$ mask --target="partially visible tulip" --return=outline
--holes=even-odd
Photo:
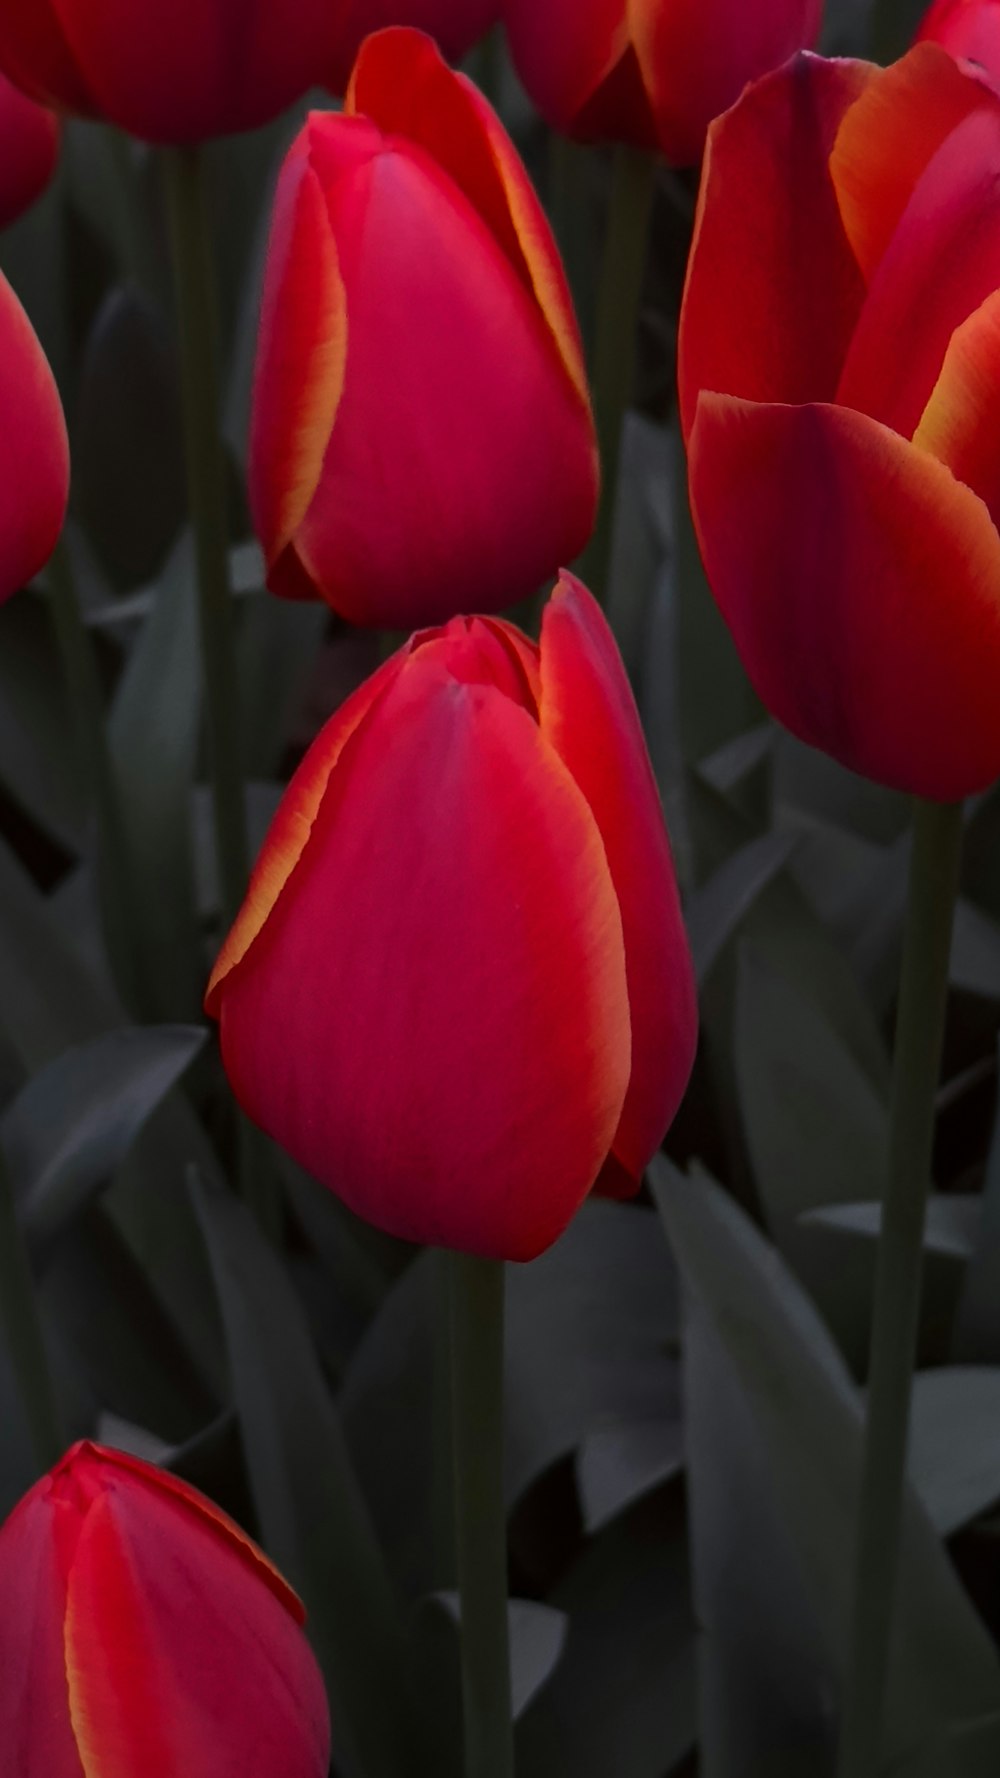
[[[330,1725],[322,1680],[301,1628],[304,1616],[298,1599],[255,1545],[208,1500],[166,1472],[118,1452],[80,1443],[27,1494],[0,1531],[0,1778],[258,1778],[327,1778]]]
[[[336,91],[343,91],[347,85],[355,57],[365,36],[390,26],[410,26],[425,32],[435,39],[449,60],[457,61],[464,57],[496,22],[500,12],[501,0],[348,0],[336,28],[332,85]]]
[[[400,28],[369,37],[358,59],[343,114],[313,113],[285,163],[276,198],[259,341],[250,455],[250,497],[273,591],[291,597],[322,596],[352,622],[400,629],[443,619],[470,604],[496,611],[531,593],[584,546],[593,524],[597,489],[596,447],[579,335],[558,251],[529,179],[497,117],[472,83],[449,69],[428,37]]]
[[[795,51],[814,43],[820,28],[824,0],[608,0],[505,0],[504,11],[515,65],[532,99],[552,126],[582,140],[601,139],[660,149],[675,166],[694,165],[700,160],[708,125],[737,99],[745,85],[780,65]]]
[[[935,0],[923,17],[916,40],[937,42],[957,58],[977,63],[995,84],[1000,84],[1000,0]]]
[[[65,421],[52,373],[36,336],[20,304],[6,280],[0,274],[0,411],[4,417],[0,435],[0,602],[10,596],[45,566],[58,540],[66,510],[69,482],[69,455]]]
[[[922,43],[889,69],[805,56],[754,87],[711,132],[681,324],[679,366],[682,418],[689,444],[692,506],[709,580],[760,697],[789,729],[861,774],[901,790],[946,802],[985,788],[1000,772],[1000,96],[937,46]]]
[[[29,95],[49,106],[105,119],[148,141],[172,144],[192,143],[260,126],[325,78],[332,46],[336,0],[102,0],[6,0],[0,11],[0,68]]]
[[[54,174],[58,161],[61,131],[58,119],[51,110],[37,104],[0,75],[0,229],[8,227],[32,206],[47,188]]]
[[[556,1239],[594,1186],[621,1196],[633,1191],[677,1110],[692,1065],[697,1020],[693,977],[664,821],[637,713],[613,638],[595,602],[580,584],[565,576],[545,609],[540,646],[505,622],[475,617],[417,635],[346,702],[317,739],[286,794],[256,868],[246,902],[215,966],[206,1006],[220,1021],[223,1059],[236,1096],[251,1117],[361,1216],[398,1236],[498,1258],[530,1260]]]

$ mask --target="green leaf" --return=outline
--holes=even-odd
[[[981,1217],[977,1239],[965,1274],[955,1318],[953,1341],[953,1357],[963,1363],[1000,1363],[1000,1114],[999,1110],[994,1125],[981,1199]]]
[[[0,1133],[27,1237],[35,1249],[49,1244],[82,1209],[122,1160],[146,1120],[183,1073],[205,1041],[204,1029],[183,1026],[114,1031],[70,1050],[38,1072],[24,1088],[0,1120]]]
[[[122,1012],[110,992],[103,989],[83,964],[65,934],[52,919],[46,901],[7,846],[0,839],[0,1020],[26,1072],[34,1072],[68,1047],[124,1022]]]
[[[684,912],[698,980],[703,982],[716,960],[758,898],[788,862],[796,846],[795,836],[773,833],[751,842],[733,854],[693,896]]]
[[[72,853],[80,850],[87,825],[86,784],[79,760],[72,714],[48,610],[42,598],[28,591],[0,607],[0,782],[33,822]]]
[[[654,1191],[681,1271],[728,1363],[756,1427],[778,1513],[788,1533],[833,1673],[842,1674],[851,1614],[855,1507],[860,1487],[862,1424],[860,1399],[814,1307],[758,1231],[706,1174],[685,1179],[666,1163],[654,1164]],[[887,1762],[916,1758],[930,1737],[973,1724],[1000,1709],[1000,1668],[991,1639],[971,1606],[916,1496],[910,1492],[903,1513],[895,1654],[887,1693]]]
[[[924,1246],[926,1252],[947,1258],[967,1261],[972,1253],[981,1221],[981,1202],[978,1194],[932,1194],[928,1201]],[[804,1226],[828,1229],[835,1232],[871,1241],[876,1240],[881,1231],[882,1207],[880,1203],[868,1201],[827,1206],[804,1213],[801,1219]]]
[[[684,1466],[684,1439],[679,1396],[666,1405],[666,1413],[654,1420],[601,1427],[586,1436],[577,1454],[576,1473],[585,1530],[592,1535],[645,1495],[680,1473]]]
[[[292,728],[310,678],[315,672],[318,653],[331,614],[322,601],[293,603],[269,597],[248,600],[239,636],[239,663],[242,704],[244,767],[247,778],[270,779],[279,773]]]
[[[342,1434],[339,1418],[323,1377],[289,1278],[246,1208],[227,1193],[208,1189],[194,1177],[195,1201],[209,1251],[227,1336],[235,1402],[242,1432],[254,1502],[265,1547],[303,1597],[309,1614],[309,1626],[331,1693],[331,1705],[347,1769],[370,1778],[393,1778],[407,1769],[407,1706],[404,1672],[404,1640],[392,1590]]]
[[[914,1379],[909,1463],[911,1479],[939,1533],[946,1538],[1000,1501],[1000,1367],[943,1367],[918,1373]]]

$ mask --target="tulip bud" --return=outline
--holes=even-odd
[[[69,457],[65,422],[55,382],[36,335],[9,284],[0,274],[0,410],[3,414],[2,457],[0,480],[0,602],[10,596],[45,566],[59,537],[68,501]]]
[[[30,208],[48,187],[57,166],[61,133],[58,120],[52,111],[35,103],[0,74],[0,228],[8,227]]]
[[[428,38],[400,28],[368,38],[359,57],[343,114],[313,114],[287,159],[276,198],[258,351],[250,457],[251,501],[273,591],[292,597],[321,595],[351,622],[395,628],[444,619],[467,605],[472,587],[480,610],[498,610],[527,595],[582,549],[593,525],[597,488],[596,448],[579,336],[557,249],[528,177],[496,116],[472,84],[449,70]]]
[[[586,589],[565,576],[545,610],[540,646],[503,621],[466,617],[416,636],[346,702],[317,739],[286,793],[253,876],[247,900],[215,966],[206,1006],[220,1021],[223,1059],[236,1096],[251,1117],[364,1218],[399,1236],[499,1258],[529,1260],[557,1238],[596,1182],[619,1195],[634,1190],[683,1097],[696,1042],[696,1001],[667,834],[634,702],[609,629]]]
[[[552,126],[582,140],[601,139],[660,149],[675,166],[694,165],[700,160],[708,125],[737,99],[743,87],[816,40],[822,17],[822,0],[642,0],[505,0],[504,11],[515,65],[531,97]]]
[[[710,583],[760,697],[790,730],[864,776],[917,795],[949,802],[986,787],[1000,775],[1000,262],[1000,95],[933,44],[921,44],[889,69],[803,57],[751,89],[711,131],[680,331],[679,378],[682,419],[689,443],[692,508]]]
[[[333,41],[335,0],[119,0],[6,0],[0,11],[0,67],[16,84],[42,104],[105,119],[142,138],[159,143],[189,143],[257,127],[325,79]]]
[[[210,1502],[175,1477],[129,1456],[85,1443],[78,1445],[24,1497],[0,1531],[0,1724],[0,1778],[253,1778],[327,1778],[330,1725],[322,1679],[302,1632],[303,1613],[298,1599],[255,1545]]]
[[[341,91],[346,87],[356,55],[365,37],[388,26],[410,26],[425,32],[436,40],[444,55],[454,62],[465,56],[496,22],[500,11],[501,0],[349,0],[337,25],[333,77],[334,90]]]
[[[1000,84],[1000,0],[935,0],[924,16],[917,33],[917,41],[937,42],[956,58],[974,63],[996,84]]]

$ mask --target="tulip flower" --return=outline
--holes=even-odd
[[[502,620],[460,618],[417,635],[346,702],[315,741],[286,794],[208,988],[207,1007],[220,1021],[223,1059],[235,1094],[250,1116],[362,1217],[399,1236],[495,1258],[530,1259],[557,1238],[596,1182],[618,1196],[633,1191],[675,1113],[688,1079],[696,1037],[695,995],[667,835],[637,713],[612,636],[595,602],[579,583],[564,576],[545,611],[539,646]]]
[[[53,112],[28,98],[0,74],[0,228],[8,227],[32,206],[48,187],[57,166],[61,132],[58,119]]]
[[[754,685],[773,713],[796,734],[871,779],[930,799],[951,800],[984,787],[1000,775],[1000,242],[1000,99],[983,80],[966,72],[936,45],[922,44],[889,69],[804,57],[754,87],[711,132],[681,324],[679,366],[682,418],[689,444],[692,505],[708,578]]]
[[[324,79],[331,48],[336,0],[135,0],[7,0],[0,11],[0,68],[22,89],[43,104],[107,120],[148,141],[178,145],[258,127]]]
[[[304,1613],[295,1595],[255,1545],[209,1501],[172,1475],[124,1454],[85,1443],[77,1445],[28,1493],[0,1531],[0,1778],[213,1778],[327,1778],[330,1727],[322,1679],[301,1629]]]
[[[996,84],[1000,84],[1000,0],[935,0],[923,17],[916,40],[937,42],[957,58],[976,63]]]
[[[495,114],[472,84],[449,70],[428,37],[400,28],[369,37],[360,53],[343,114],[313,114],[291,151],[278,187],[268,263],[255,384],[250,460],[251,501],[273,591],[288,596],[322,596],[351,622],[396,628],[443,620],[475,599],[479,610],[498,610],[532,592],[584,546],[593,524],[597,487],[596,447],[579,336],[557,248],[528,177]]]
[[[374,32],[390,26],[412,26],[433,37],[449,60],[457,61],[464,57],[496,22],[500,12],[501,0],[348,0],[337,23],[332,82],[334,90],[342,92],[346,88],[354,61],[363,39]]]
[[[62,527],[68,498],[69,458],[66,427],[55,382],[36,335],[9,284],[0,274],[0,410],[3,414],[0,486],[0,601],[5,600],[44,567],[54,549]]]
[[[601,139],[660,149],[675,166],[694,165],[700,160],[708,125],[737,99],[744,86],[784,62],[795,51],[816,41],[822,17],[822,0],[640,0],[505,0],[504,11],[514,63],[532,99],[552,127],[583,140]]]

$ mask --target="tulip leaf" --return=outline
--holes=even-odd
[[[924,1243],[925,1251],[946,1258],[967,1261],[973,1252],[981,1220],[981,1202],[978,1194],[932,1194],[928,1201]],[[834,1204],[803,1213],[801,1220],[804,1226],[818,1228],[871,1241],[877,1239],[881,1231],[882,1207],[879,1202]]]
[[[860,1399],[822,1321],[778,1256],[740,1210],[704,1173],[685,1178],[666,1162],[654,1163],[654,1192],[684,1278],[753,1421],[763,1466],[779,1518],[789,1538],[832,1675],[841,1676],[851,1615],[855,1503],[859,1493],[863,1435]],[[929,1739],[973,1725],[1000,1710],[1000,1665],[990,1637],[969,1602],[925,1513],[911,1490],[903,1512],[896,1646],[887,1699],[887,1765],[917,1759]],[[769,1593],[758,1602],[762,1617],[771,1610]]]
[[[695,894],[684,911],[698,981],[703,981],[757,899],[789,861],[796,847],[795,836],[775,832],[750,842],[732,855]]]
[[[299,1304],[281,1260],[268,1245],[249,1211],[226,1192],[208,1188],[194,1173],[192,1190],[211,1260],[227,1337],[234,1399],[242,1433],[254,1503],[265,1547],[306,1601],[310,1631],[331,1692],[331,1706],[341,1739],[345,1768],[366,1778],[394,1778],[406,1770],[407,1709],[404,1670],[404,1639],[394,1597],[341,1430],[339,1416],[326,1385]]]
[[[577,1454],[576,1475],[585,1529],[592,1535],[645,1495],[683,1471],[685,1456],[683,1429],[677,1403],[673,1410],[655,1420],[602,1427],[587,1435]]]
[[[4,842],[0,839],[0,1020],[25,1070],[31,1072],[57,1056],[71,1044],[81,1042],[124,1021],[113,995],[96,981],[53,918],[46,901]]]
[[[269,598],[248,600],[239,636],[239,653],[245,774],[250,778],[267,779],[278,773],[309,678],[315,673],[317,656],[330,614],[322,601],[295,603]]]
[[[33,821],[62,846],[75,853],[81,848],[86,826],[86,782],[81,769],[73,722],[52,626],[44,599],[28,592],[0,607],[0,777],[6,790]]]
[[[938,1532],[946,1538],[1000,1501],[1000,1367],[940,1367],[919,1373],[914,1380],[909,1464],[911,1477]]]
[[[981,1215],[978,1237],[965,1275],[956,1313],[953,1341],[953,1356],[961,1362],[1000,1364],[1000,1114],[999,1110],[995,1121],[981,1199]]]
[[[109,1178],[124,1157],[148,1117],[175,1084],[203,1044],[206,1033],[201,1028],[180,1026],[114,1031],[73,1048],[35,1074],[1,1118],[0,1133],[27,1237],[35,1249],[51,1242]]]

